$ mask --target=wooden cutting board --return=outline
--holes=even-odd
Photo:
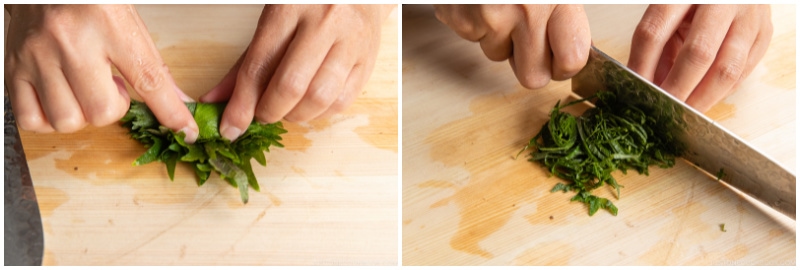
[[[355,104],[343,113],[332,118],[303,124],[284,123],[289,131],[284,137],[285,149],[275,148],[267,154],[268,166],[253,165],[262,192],[250,191],[250,202],[243,206],[236,189],[214,176],[202,187],[198,187],[192,169],[186,165],[177,167],[174,181],[170,182],[163,164],[157,163],[136,167],[130,165],[145,149],[126,135],[126,130],[117,125],[86,129],[73,134],[47,134],[21,133],[42,214],[45,236],[44,265],[252,265],[269,264],[292,265],[398,265],[398,173],[397,96],[398,14],[396,10],[383,24],[380,52],[372,76]],[[237,59],[252,37],[262,6],[244,5],[136,6],[178,85],[196,99],[217,83]]]
[[[517,81],[507,62],[490,62],[483,54],[479,45],[463,40],[435,19],[431,6],[403,5],[403,186],[402,253],[404,265],[795,265],[796,222],[762,208],[682,162],[670,169],[651,168],[649,176],[615,174],[623,186],[620,200],[612,199],[619,209],[619,216],[601,210],[591,218],[583,204],[569,201],[572,194],[548,192],[560,179],[547,176],[545,169],[522,158],[512,159],[540,128],[558,99],[570,99],[570,81],[552,82],[544,89],[526,90]],[[796,159],[795,122],[795,6],[773,6],[774,35],[766,56],[738,91],[710,110],[707,114],[794,172]],[[623,63],[627,62],[632,33],[646,7],[642,5],[621,5],[605,6],[587,5],[594,44]],[[597,190],[596,195],[612,197],[610,190]],[[584,108],[573,108],[573,113],[581,112]]]

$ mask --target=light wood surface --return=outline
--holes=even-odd
[[[572,194],[548,192],[560,179],[547,176],[545,169],[522,158],[514,160],[514,156],[540,128],[556,101],[570,96],[570,81],[552,82],[544,89],[526,90],[520,86],[507,62],[492,62],[486,59],[478,44],[463,40],[435,19],[431,6],[403,5],[403,90],[403,179],[402,258],[405,265],[796,265],[796,222],[763,209],[682,162],[670,169],[651,168],[649,176],[615,174],[622,186],[621,199],[612,201],[619,207],[619,216],[601,210],[591,218],[583,204],[569,201]],[[772,11],[775,31],[767,55],[738,91],[710,110],[707,114],[794,172],[796,167],[795,112],[795,6],[773,6]],[[646,7],[642,5],[587,5],[594,45],[624,63],[628,61],[632,32]],[[608,190],[597,190],[595,194],[612,197]]]
[[[250,202],[243,206],[237,190],[214,175],[204,186],[197,187],[193,170],[187,166],[177,166],[174,182],[170,182],[163,164],[157,163],[134,167],[130,164],[146,149],[128,137],[125,129],[117,125],[86,129],[73,134],[45,134],[21,133],[42,214],[45,236],[44,265],[398,265],[398,138],[397,33],[399,12],[395,10],[383,24],[380,51],[373,74],[357,101],[345,112],[332,118],[303,124],[284,123],[289,131],[284,137],[285,149],[275,148],[267,155],[267,168],[254,163],[254,170],[261,186],[261,192],[250,191]],[[178,85],[196,99],[218,82],[248,45],[261,12],[260,5],[181,5],[177,6],[137,6],[138,10]]]

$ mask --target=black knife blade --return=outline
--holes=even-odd
[[[5,148],[4,175],[5,184],[4,189],[4,211],[4,265],[8,266],[25,265],[41,265],[44,251],[44,246],[42,224],[39,208],[23,147],[20,138],[7,91],[4,95],[4,119],[4,144]]]

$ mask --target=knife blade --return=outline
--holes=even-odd
[[[43,233],[40,212],[28,166],[7,92],[4,92],[4,144],[5,148],[4,173],[4,265],[8,266],[25,265],[41,265],[43,257]]]
[[[680,101],[659,87],[650,82],[598,49],[593,44],[587,65],[572,79],[572,91],[583,97],[588,97],[599,91],[615,91],[617,97],[625,99],[625,103],[651,107],[663,117],[671,117],[677,125],[671,132],[684,144],[686,150],[682,157],[696,167],[715,179],[723,181],[793,219],[796,219],[796,176],[784,167],[749,144],[719,124]]]

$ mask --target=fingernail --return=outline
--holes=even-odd
[[[196,142],[198,135],[197,128],[196,124],[190,124],[190,126],[188,126],[180,130],[180,132],[182,132],[185,134],[184,141],[189,144],[192,144]]]
[[[221,130],[221,135],[225,138],[231,141],[233,141],[241,135],[241,130],[237,128],[232,126],[228,126]]]
[[[188,122],[190,123],[180,130],[185,136],[184,138],[183,136],[183,141],[189,144],[193,144],[197,139],[197,133],[199,128],[197,127],[197,123],[194,122],[194,118],[193,120]]]
[[[191,103],[196,101],[187,95],[176,85],[175,84],[174,89],[175,91],[178,95],[180,99],[184,102]]]

